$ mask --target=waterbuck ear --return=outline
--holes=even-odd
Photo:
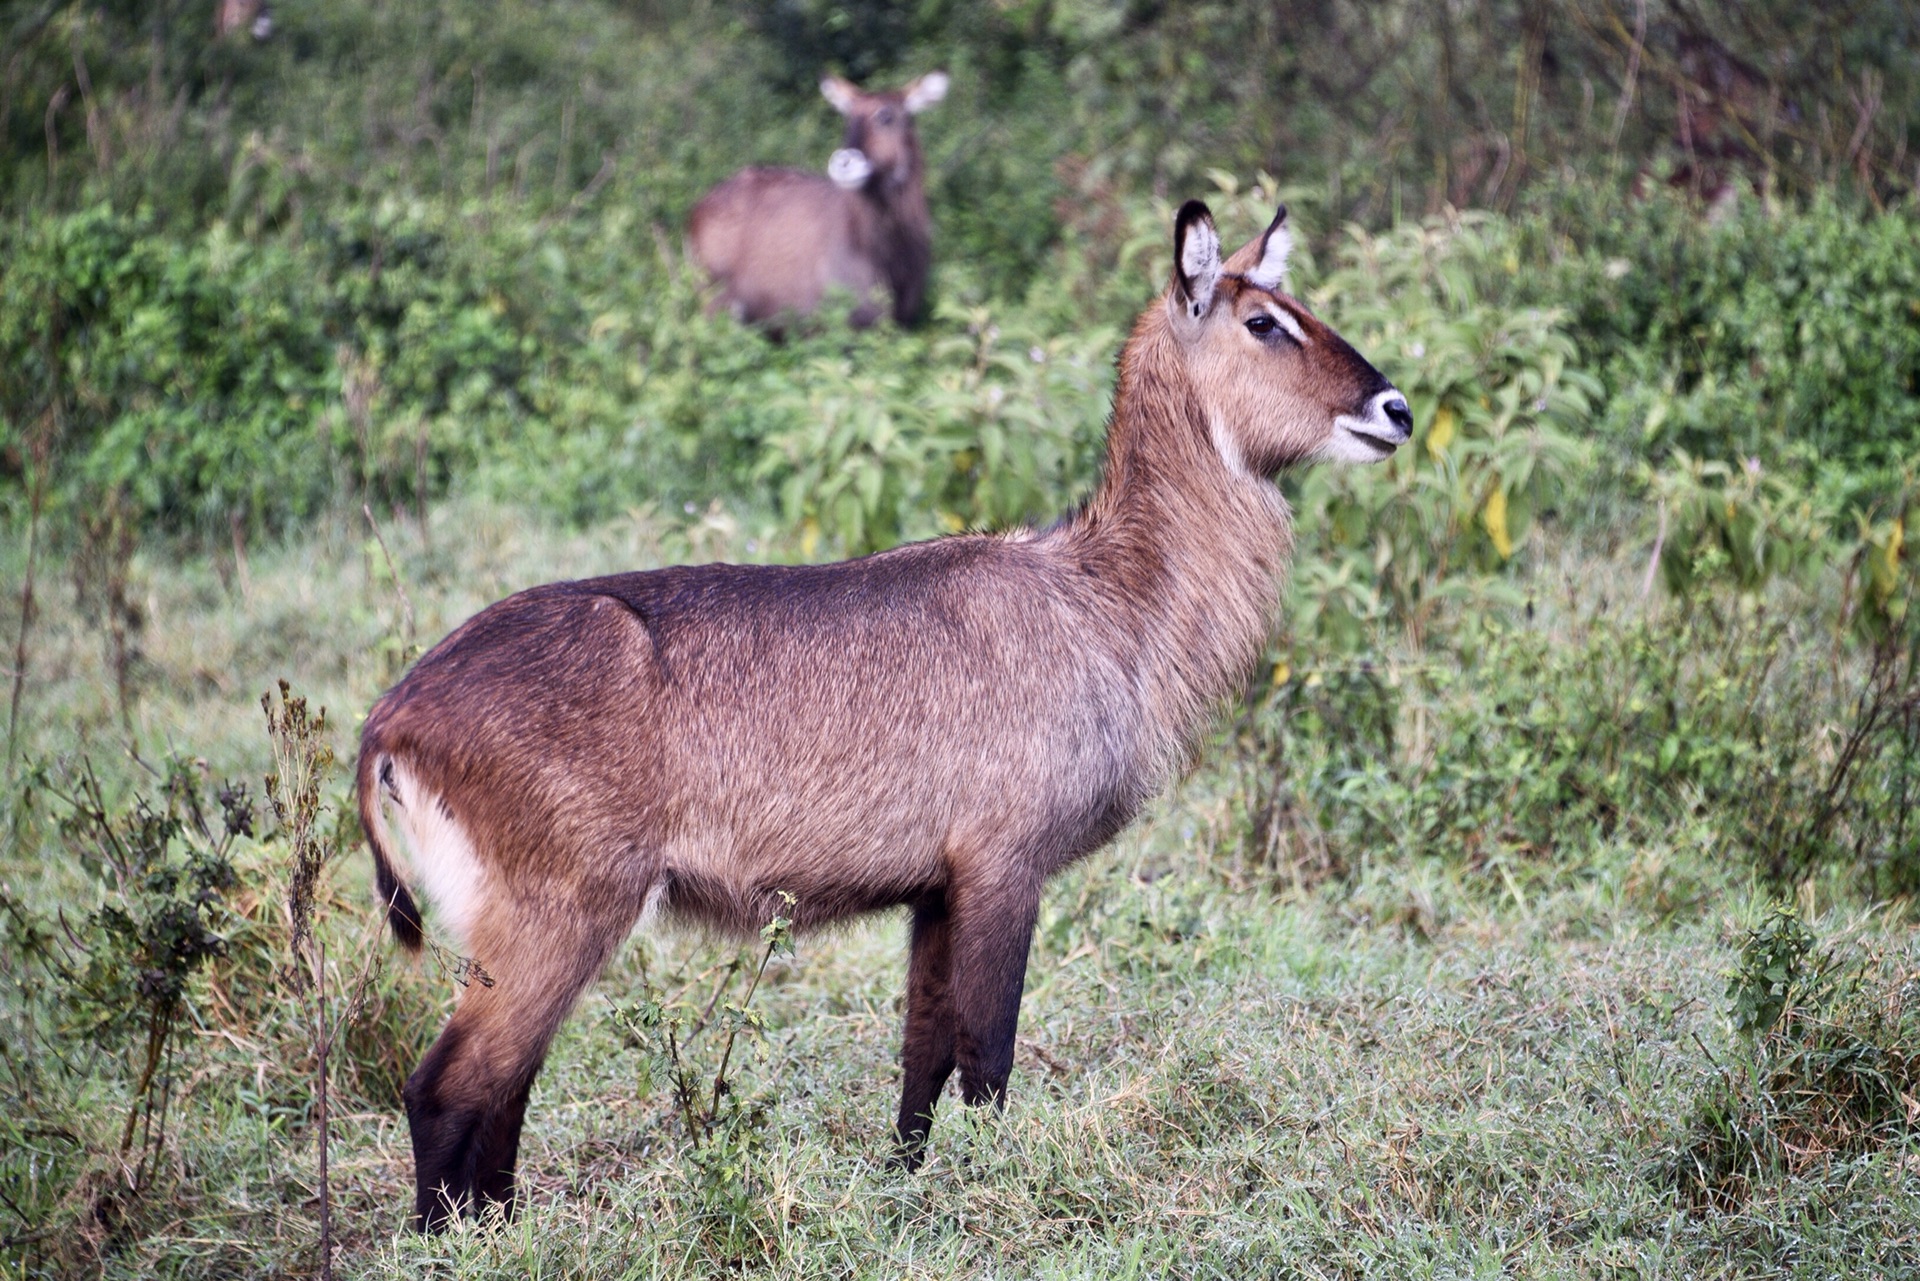
[[[859,91],[852,83],[838,76],[828,75],[820,83],[820,90],[823,96],[837,111],[844,115],[850,115],[853,111],[860,95]]]
[[[935,71],[924,75],[907,85],[903,91],[903,102],[906,110],[911,114],[917,114],[941,102],[946,95],[949,85],[949,77],[943,71]]]
[[[1179,209],[1175,226],[1175,263],[1176,299],[1188,319],[1198,319],[1211,308],[1222,269],[1219,238],[1208,207],[1201,201],[1189,200]]]
[[[1263,289],[1273,291],[1281,289],[1286,283],[1286,265],[1293,243],[1286,224],[1289,213],[1283,202],[1278,208],[1274,218],[1259,242],[1259,250],[1256,264],[1244,274],[1247,281]]]

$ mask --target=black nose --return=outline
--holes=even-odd
[[[1412,420],[1409,408],[1403,397],[1395,396],[1383,402],[1380,410],[1390,422],[1406,435],[1410,437],[1412,430]]]

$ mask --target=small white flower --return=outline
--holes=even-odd
[[[1416,340],[1408,347],[1408,355],[1413,359],[1418,359],[1423,358],[1426,353],[1426,349],[1423,342]]]
[[[1032,362],[1037,364],[1045,362],[1046,354],[1040,346],[1036,345],[1030,348],[1029,355]]]

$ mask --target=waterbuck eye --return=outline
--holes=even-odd
[[[1265,337],[1271,334],[1277,327],[1276,322],[1272,316],[1263,312],[1256,314],[1247,320],[1246,326],[1251,333],[1258,337]]]

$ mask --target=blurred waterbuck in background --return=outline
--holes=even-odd
[[[432,1228],[472,1201],[510,1201],[527,1094],[560,1021],[643,914],[653,911],[749,934],[779,911],[800,929],[904,905],[912,925],[896,1159],[917,1165],[938,1095],[956,1068],[967,1104],[1000,1101],[1008,1084],[1030,940],[1046,879],[1111,839],[1184,760],[1215,707],[1239,690],[1269,636],[1291,547],[1290,511],[1274,481],[1281,469],[1322,460],[1379,461],[1410,437],[1406,400],[1344,340],[1285,293],[1286,215],[1226,261],[1207,207],[1190,201],[1174,223],[1175,271],[1164,297],[1141,314],[1122,353],[1103,482],[1083,508],[1047,530],[952,536],[833,565],[683,567],[536,587],[487,608],[435,647],[370,712],[356,773],[360,810],[394,933],[411,948],[422,941],[413,885],[492,983],[461,988],[452,1018],[406,1085],[421,1226]]]
[[[830,159],[827,176],[788,168],[752,167],[731,176],[704,195],[690,214],[688,236],[692,252],[720,287],[719,303],[743,321],[758,323],[812,314],[832,290],[843,290],[852,297],[851,324],[865,328],[887,313],[899,324],[912,324],[922,310],[931,258],[930,219],[923,186],[923,160],[912,117],[944,99],[949,80],[943,72],[932,72],[893,92],[866,93],[836,76],[821,81],[821,92],[848,120],[843,145]]]
[[[215,0],[215,40],[221,40],[246,34],[256,41],[264,41],[271,36],[273,29],[272,13],[267,0]]]

